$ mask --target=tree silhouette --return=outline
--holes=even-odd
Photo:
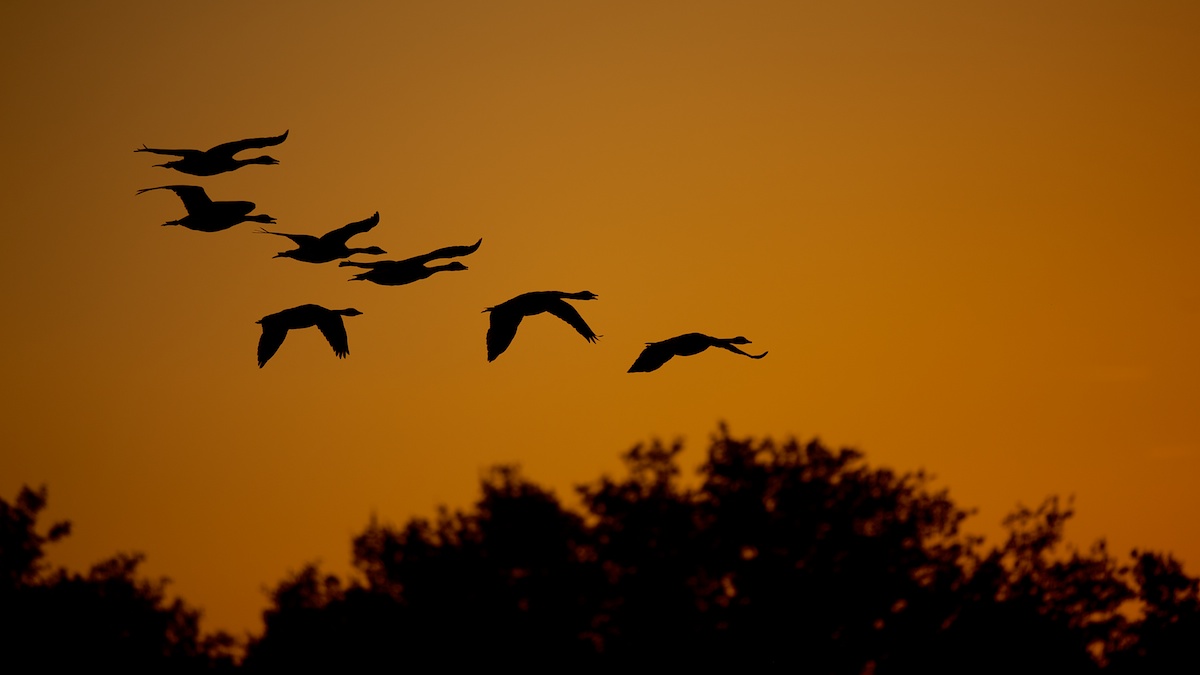
[[[522,478],[516,468],[497,468],[483,479],[481,500],[468,512],[441,511],[435,520],[415,519],[398,528],[372,521],[354,541],[354,559],[362,579],[344,583],[308,567],[276,590],[263,635],[250,644],[246,666],[268,671],[305,663],[340,668],[434,662],[450,666],[510,663],[529,668],[570,666],[607,670],[662,664],[676,668],[783,667],[819,673],[1002,672],[1025,670],[1067,672],[1127,672],[1187,656],[1197,636],[1198,583],[1169,558],[1137,553],[1133,567],[1118,565],[1101,542],[1085,553],[1063,545],[1063,527],[1073,513],[1053,497],[1035,509],[1021,508],[1006,520],[1007,540],[992,549],[959,529],[968,515],[920,473],[902,475],[868,466],[856,450],[832,450],[817,442],[735,440],[722,426],[692,484],[681,480],[680,443],[639,445],[623,456],[628,474],[578,487],[582,510],[565,509],[552,493]]]
[[[1129,626],[1128,632],[1124,637],[1124,649],[1116,652],[1112,657],[1112,671],[1122,673],[1191,672],[1200,667],[1197,646],[1200,642],[1200,579],[1185,575],[1178,561],[1169,556],[1154,553],[1133,551],[1134,560],[1130,571],[1139,601],[1141,618]]]
[[[273,607],[264,614],[266,633],[250,644],[245,664],[251,669],[268,671],[303,665],[351,670],[372,665],[409,663],[422,658],[450,666],[494,660],[558,666],[592,655],[592,646],[580,637],[588,629],[589,603],[578,594],[598,585],[597,568],[587,565],[588,546],[579,538],[587,535],[580,517],[563,509],[553,495],[519,478],[514,470],[501,467],[483,481],[483,496],[472,514],[442,512],[435,522],[416,518],[401,530],[372,523],[354,542],[354,558],[366,581],[344,587],[333,577],[322,578],[314,566],[307,567],[273,592]]]
[[[1008,536],[992,547],[961,529],[968,514],[920,473],[901,474],[868,465],[860,453],[809,442],[735,439],[721,426],[693,480],[685,480],[680,467],[681,443],[638,445],[623,456],[627,472],[619,478],[604,477],[577,488],[580,506],[567,509],[552,492],[523,478],[514,467],[498,467],[483,477],[481,498],[470,508],[392,527],[373,518],[352,544],[357,576],[344,581],[309,564],[274,588],[262,634],[249,639],[241,669],[251,672],[360,672],[434,666],[444,669],[510,664],[528,670],[640,671],[648,667],[786,669],[817,673],[1189,672],[1195,669],[1200,626],[1200,583],[1168,555],[1136,551],[1121,565],[1101,541],[1086,551],[1064,544],[1064,528],[1074,511],[1054,496],[1035,508],[1020,507],[1003,522]],[[11,504],[0,499],[0,670],[16,672],[117,665],[133,671],[168,672],[233,669],[229,636],[199,637],[196,610],[165,600],[164,583],[138,579],[139,556],[117,555],[81,575],[45,565],[43,547],[69,534],[68,522],[37,528],[46,493],[25,488]]]
[[[69,522],[55,523],[44,536],[37,531],[37,517],[47,504],[45,487],[35,491],[25,486],[12,504],[0,498],[0,670],[7,672],[51,672],[88,671],[109,667],[135,672],[197,672],[232,667],[230,638],[222,633],[201,640],[198,628],[199,611],[188,608],[181,600],[165,601],[165,581],[152,582],[136,578],[141,555],[118,555],[94,565],[87,574],[70,573],[63,568],[53,569],[43,562],[45,545],[59,540],[70,532]]]

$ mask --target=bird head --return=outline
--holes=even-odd
[[[590,300],[598,298],[598,296],[592,292],[586,290],[577,293],[571,294],[570,297],[580,300]]]
[[[279,161],[269,156],[261,156],[248,159],[242,161],[243,164],[252,164],[275,165],[279,164]]]
[[[338,313],[344,316],[357,316],[362,314],[362,312],[354,308],[349,308],[338,311]]]
[[[386,254],[387,252],[381,248],[377,246],[371,246],[366,248],[359,251],[358,252],[363,254],[378,255]]]
[[[276,223],[276,220],[272,217],[268,215],[264,214],[258,214],[254,215],[246,216],[245,220],[250,221],[272,224]]]
[[[729,340],[730,344],[750,344],[751,342],[750,340],[742,336],[738,336]]]
[[[448,271],[464,271],[468,269],[466,265],[460,262],[451,262],[441,267],[441,269]]]

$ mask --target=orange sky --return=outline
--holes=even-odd
[[[76,528],[52,559],[78,569],[118,551],[145,551],[147,574],[172,577],[172,590],[205,610],[206,628],[257,629],[266,588],[310,560],[345,573],[351,540],[373,513],[393,522],[473,501],[484,468],[517,461],[527,476],[570,497],[570,486],[619,469],[618,454],[648,438],[686,438],[691,468],[722,418],[736,435],[798,435],[861,448],[872,464],[931,471],[961,505],[980,508],[970,527],[988,534],[1019,501],[1033,506],[1048,494],[1076,495],[1075,541],[1175,551],[1198,573],[1200,513],[1200,265],[1200,5],[1193,2],[947,2],[694,2],[156,3],[7,3],[0,12],[4,222],[0,292],[7,317],[0,343],[0,494],[11,500],[22,483],[49,485],[51,518],[71,518]],[[271,258],[287,241],[255,234],[251,223],[213,234],[158,226],[184,213],[172,193],[136,189],[174,183],[203,185],[214,199],[251,199],[286,232],[320,233],[380,211],[381,225],[353,243],[385,247],[393,260],[484,238],[468,267],[401,288],[347,283],[351,270]],[[595,291],[578,309],[603,339],[591,346],[555,318],[528,318],[508,353],[486,362],[484,308],[529,290]],[[287,130],[290,138],[270,153],[283,163],[202,179],[152,167],[162,159],[131,152],[139,147],[199,147]],[[346,322],[352,354],[338,361],[315,329],[292,334],[262,371],[254,362],[260,316],[308,302],[363,311]],[[714,352],[675,361],[654,374],[626,374],[643,343],[691,331],[750,338],[761,362]]]

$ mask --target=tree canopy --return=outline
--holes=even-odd
[[[262,633],[249,639],[242,662],[234,664],[228,635],[200,636],[197,610],[165,597],[164,584],[138,578],[139,555],[116,555],[81,575],[45,564],[43,548],[69,534],[69,523],[37,526],[47,493],[24,488],[12,504],[0,499],[0,665],[34,667],[115,665],[136,671],[177,672],[238,668],[252,672],[329,669],[346,672],[431,664],[444,667],[513,664],[526,669],[611,670],[657,664],[711,670],[717,667],[783,667],[817,673],[1101,672],[1122,674],[1194,669],[1200,629],[1200,583],[1169,555],[1138,550],[1119,560],[1100,541],[1085,551],[1066,543],[1063,530],[1073,513],[1071,505],[1051,496],[1035,508],[1020,508],[1006,519],[1004,540],[992,545],[962,530],[968,514],[920,472],[902,474],[869,465],[855,449],[832,450],[821,443],[733,438],[722,426],[693,480],[682,480],[679,443],[638,445],[624,455],[625,474],[578,486],[578,506],[567,508],[553,492],[526,479],[515,467],[496,467],[481,480],[481,498],[471,507],[391,526],[373,518],[352,543],[357,574],[345,580],[308,565],[272,590]]]
[[[56,523],[44,534],[39,533],[37,518],[46,505],[46,489],[33,490],[25,486],[11,504],[0,498],[0,669],[10,672],[81,672],[114,667],[123,672],[197,672],[231,667],[231,638],[221,633],[202,639],[198,630],[199,612],[178,599],[169,602],[165,596],[165,581],[152,582],[138,577],[137,570],[143,556],[120,554],[95,564],[85,575],[46,565],[44,547],[70,534],[69,521]]]
[[[818,442],[735,439],[723,427],[713,439],[694,486],[681,480],[679,443],[639,445],[624,455],[627,474],[578,487],[582,509],[568,509],[548,490],[525,479],[512,467],[496,468],[482,480],[482,496],[472,509],[413,519],[399,528],[372,520],[352,544],[360,579],[345,582],[308,567],[276,588],[263,635],[250,643],[245,666],[267,670],[307,663],[331,667],[420,661],[457,665],[512,663],[525,667],[582,666],[604,670],[655,663],[682,667],[781,666],[819,673],[1012,672],[1017,668],[1062,672],[1135,672],[1179,658],[1195,659],[1187,647],[1198,633],[1197,583],[1169,556],[1137,552],[1123,565],[1100,543],[1085,552],[1064,544],[1063,528],[1073,511],[1054,497],[1006,519],[1007,539],[991,547],[960,529],[968,514],[920,473],[902,474],[869,466],[857,450],[831,450]]]

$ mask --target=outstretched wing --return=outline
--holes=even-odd
[[[172,149],[150,148],[143,145],[143,147],[135,150],[135,152],[148,152],[156,154],[184,157],[198,156],[203,154],[202,151],[194,149]]]
[[[411,263],[423,265],[431,260],[465,256],[475,252],[481,246],[482,238],[474,244],[467,246],[455,246],[445,247],[423,255],[410,258],[398,262]]]
[[[333,230],[321,236],[320,239],[325,243],[341,245],[345,245],[349,238],[355,235],[367,232],[378,224],[380,218],[378,211],[375,214],[367,219],[355,222]]]
[[[340,261],[338,267],[355,267],[369,269],[385,268],[399,264],[395,261]]]
[[[262,333],[258,345],[258,364],[261,369],[265,364],[278,350],[284,341],[289,329],[267,322],[265,318],[262,322]]]
[[[488,355],[488,361],[491,362],[506,350],[512,342],[523,317],[518,313],[493,309],[490,318],[490,323],[486,338]]]
[[[317,326],[339,358],[343,358],[348,355],[349,351],[348,346],[348,339],[344,324],[340,315],[332,314],[330,316],[319,321]]]
[[[674,356],[673,351],[666,345],[662,341],[658,343],[649,343],[644,349],[627,372],[650,372],[658,369]]]
[[[293,241],[298,246],[314,245],[319,240],[316,236],[304,234],[293,234],[270,231],[265,230],[265,228],[259,228],[255,233],[262,233],[286,237]]]
[[[570,325],[586,339],[590,342],[595,342],[598,337],[587,324],[578,312],[573,306],[558,298],[555,302],[548,303],[546,311],[561,319]]]
[[[717,346],[732,352],[754,359],[760,359],[767,355],[768,351],[758,355],[753,355],[743,351],[735,346],[727,344],[717,344]]]
[[[281,135],[273,137],[255,138],[229,142],[221,144],[209,149],[207,153],[215,155],[226,155],[231,156],[239,152],[247,149],[268,147],[280,144],[287,138],[288,131]]]
[[[190,213],[197,213],[211,207],[213,202],[206,194],[202,187],[198,186],[184,185],[168,185],[142,189],[137,191],[137,195],[148,191],[160,189],[165,189],[173,191],[181,200],[186,210]]]

